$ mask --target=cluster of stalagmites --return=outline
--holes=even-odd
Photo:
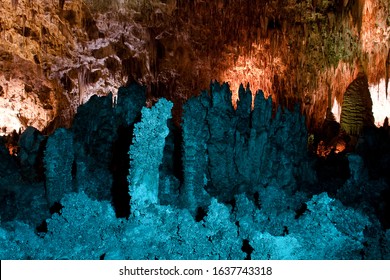
[[[138,214],[152,204],[170,205],[188,209],[195,215],[200,208],[207,209],[213,197],[227,204],[234,200],[235,195],[245,193],[252,196],[268,186],[276,186],[290,193],[313,184],[322,173],[326,173],[327,167],[317,163],[317,175],[307,152],[307,133],[304,119],[297,106],[293,112],[282,108],[273,109],[271,98],[265,99],[262,91],[257,92],[254,102],[249,88],[240,87],[237,108],[232,108],[231,93],[227,84],[212,83],[210,94],[205,92],[188,100],[184,107],[181,129],[173,125],[171,111],[173,103],[161,98],[152,108],[145,107],[145,88],[135,84],[120,89],[116,98],[111,95],[103,97],[94,96],[85,104],[79,108],[71,129],[58,129],[48,138],[30,126],[20,137],[17,163],[3,146],[0,151],[2,155],[0,179],[4,186],[14,186],[23,185],[22,181],[32,183],[31,197],[42,197],[46,201],[39,201],[39,207],[50,207],[59,202],[66,193],[83,191],[91,198],[111,201],[118,217],[126,217],[131,213]],[[367,133],[361,136],[357,146],[361,157],[348,156],[344,173],[353,174],[347,188],[360,183],[363,172],[368,172],[362,159],[374,166],[375,161],[370,155],[376,155],[386,161],[386,152],[383,156],[377,150],[383,146],[371,145],[370,137],[381,137]],[[349,120],[355,121],[349,114],[361,115],[346,104],[341,126]],[[6,206],[2,209],[13,209],[17,204],[18,196],[6,196]],[[4,220],[33,213],[12,211],[1,216]],[[326,138],[339,137],[339,127],[330,127]],[[353,127],[362,126],[370,121],[368,105],[367,117],[362,116],[361,121]],[[4,187],[10,194],[19,192],[17,187]],[[376,169],[385,175],[387,164]],[[40,182],[44,182],[45,188],[40,187]],[[43,217],[31,217],[38,221]],[[362,100],[360,108],[365,108]],[[387,140],[386,132],[382,139]]]
[[[58,129],[47,138],[34,128],[29,128],[19,137],[18,163],[4,147],[0,147],[0,218],[0,255],[4,258],[48,258],[155,259],[160,258],[186,259],[191,258],[240,259],[245,258],[264,259],[291,259],[389,258],[389,203],[390,161],[389,128],[362,132],[355,152],[342,159],[329,157],[327,162],[312,160],[307,152],[307,135],[304,118],[297,107],[292,111],[281,108],[274,110],[271,99],[258,90],[253,103],[251,91],[241,85],[236,110],[231,104],[231,93],[227,84],[212,83],[210,94],[206,92],[190,99],[185,105],[180,129],[173,124],[171,111],[173,104],[162,98],[151,107],[145,107],[145,88],[135,84],[119,89],[118,96],[93,97],[79,109],[71,129]]]
[[[273,114],[271,98],[265,99],[262,91],[257,92],[252,111],[252,94],[249,88],[240,87],[237,109],[232,108],[231,93],[227,84],[212,83],[210,95],[206,92],[189,100],[184,107],[182,132],[171,123],[171,102],[161,98],[152,108],[142,107],[145,103],[145,88],[134,84],[119,90],[117,98],[93,96],[88,102],[79,108],[71,129],[58,129],[46,138],[33,128],[28,128],[20,137],[19,163],[21,176],[29,182],[45,181],[45,196],[49,206],[60,201],[64,194],[74,191],[82,191],[93,198],[112,201],[119,217],[129,215],[129,200],[132,212],[136,213],[151,204],[171,204],[188,209],[195,213],[199,207],[207,207],[213,196],[224,202],[231,201],[237,193],[255,194],[262,186],[275,185],[293,191],[304,181],[315,182],[315,177],[307,156],[307,134],[304,119],[297,108],[292,112],[280,108]]]
[[[305,180],[311,181],[313,177],[301,171],[309,170],[306,150],[307,134],[303,118],[300,114],[298,108],[293,112],[278,110],[274,119],[272,115],[272,103],[270,98],[265,99],[262,91],[257,92],[253,111],[251,111],[252,95],[249,89],[240,88],[237,110],[234,110],[230,102],[231,98],[227,84],[212,84],[211,97],[205,93],[196,98],[191,98],[184,108],[183,127],[184,146],[183,151],[184,179],[183,191],[194,205],[191,207],[205,203],[206,194],[217,197],[223,201],[231,201],[236,193],[255,193],[260,188],[270,184],[294,189],[297,182],[301,183]]]

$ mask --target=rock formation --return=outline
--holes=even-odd
[[[141,122],[135,124],[133,143],[130,148],[129,154],[131,163],[128,177],[129,185],[129,191],[131,198],[131,209],[134,214],[141,212],[151,204],[157,204],[159,201],[159,168],[162,162],[165,143],[165,139],[168,135],[169,131],[167,125],[167,120],[171,118],[171,111],[173,104],[165,99],[161,99],[151,109],[144,107],[141,112],[142,116]]]
[[[0,7],[0,117],[1,134],[0,143],[0,259],[25,259],[275,259],[374,259],[389,258],[390,230],[390,132],[387,120],[382,128],[377,128],[374,123],[369,89],[381,82],[385,91],[378,89],[378,97],[386,94],[389,74],[390,9],[388,0],[330,1],[263,1],[101,0],[50,1],[8,0]],[[341,124],[336,109],[342,103]]]
[[[387,0],[339,1],[271,1],[177,1],[104,1],[96,0],[80,1],[35,1],[21,0],[14,4],[7,0],[1,8],[0,23],[0,64],[2,71],[0,78],[0,108],[3,113],[0,119],[8,133],[31,126],[51,132],[57,127],[70,125],[78,107],[95,94],[106,95],[128,82],[137,81],[147,86],[148,105],[152,104],[161,96],[175,101],[174,118],[176,124],[180,123],[181,104],[190,97],[208,87],[210,78],[229,82],[233,92],[233,103],[237,101],[239,84],[249,82],[254,89],[262,89],[267,96],[271,95],[274,103],[291,108],[297,100],[301,105],[301,109],[305,114],[309,131],[320,129],[327,109],[325,105],[330,92],[332,104],[335,100],[340,104],[346,88],[356,77],[356,60],[360,60],[367,75],[369,85],[375,85],[388,76],[389,32],[389,4]]]
[[[142,106],[145,101],[145,87],[135,84],[119,89],[118,101],[104,97],[93,97],[81,107],[71,130],[60,128],[48,137],[44,154],[46,193],[43,182],[23,181],[9,176],[13,166],[8,167],[8,174],[0,169],[0,216],[0,257],[7,259],[40,259],[55,258],[78,259],[159,259],[165,258],[230,259],[377,259],[388,257],[389,177],[389,127],[379,129],[374,127],[363,130],[355,154],[350,154],[348,159],[341,153],[336,156],[331,153],[328,158],[334,168],[315,173],[307,149],[307,132],[304,119],[297,104],[293,111],[279,107],[274,110],[271,97],[266,99],[261,91],[257,92],[252,110],[252,93],[249,88],[240,87],[236,110],[230,101],[231,93],[228,85],[215,82],[211,84],[211,91],[192,98],[184,105],[182,151],[179,156],[175,155],[176,131],[169,121],[173,104],[162,98],[150,108]],[[22,138],[27,152],[33,158],[35,154],[33,147],[35,130],[30,128]],[[340,184],[333,172],[344,158],[351,172]],[[3,146],[0,164],[7,164],[15,161]],[[182,160],[183,176],[175,178],[173,162]],[[18,165],[13,164],[17,174]]]
[[[192,211],[194,211],[199,207],[207,206],[208,202],[208,195],[204,189],[208,182],[208,166],[209,162],[207,146],[210,136],[210,132],[207,125],[207,115],[211,100],[206,91],[201,94],[197,97],[192,98],[188,100],[184,107],[182,128],[183,126],[183,158],[184,180],[182,188],[183,204]]]
[[[46,145],[44,161],[46,181],[46,194],[49,205],[51,206],[56,202],[58,203],[66,193],[70,193],[73,189],[72,172],[72,167],[74,159],[73,135],[70,131],[60,128],[54,134],[49,137]]]
[[[112,176],[108,169],[109,167],[116,172],[120,172],[124,168],[120,163],[124,160],[113,157],[127,152],[129,147],[127,146],[122,147],[120,151],[116,152],[112,145],[123,140],[131,142],[131,139],[126,140],[127,134],[121,134],[121,131],[131,128],[139,116],[142,107],[145,103],[145,88],[134,84],[127,87],[121,87],[118,92],[117,98],[113,99],[112,95],[99,97],[94,95],[87,103],[79,107],[73,123],[72,129],[75,139],[76,178],[80,182],[79,188],[92,196],[100,199],[104,198],[109,200],[111,197],[111,186],[113,185]],[[95,181],[95,185],[92,190],[88,186],[83,186],[87,175],[91,173],[96,174],[90,179]],[[122,174],[122,179],[126,179],[126,174]]]
[[[369,127],[374,125],[374,119],[372,111],[372,102],[370,94],[368,87],[367,75],[361,74],[349,85],[344,95],[343,99],[341,115],[340,121],[341,127],[344,131],[351,135],[359,135],[364,127]]]
[[[38,130],[33,127],[28,127],[21,135],[18,143],[20,148],[19,155],[19,159],[23,176],[28,180],[32,181],[37,180],[42,180],[43,175],[42,172],[42,163],[41,161],[45,143],[44,141],[44,137]]]

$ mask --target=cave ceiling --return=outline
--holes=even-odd
[[[46,131],[59,126],[69,126],[78,106],[84,103],[94,94],[105,95],[109,92],[116,93],[119,87],[131,81],[136,81],[146,85],[149,106],[163,96],[175,102],[174,113],[179,118],[181,106],[185,100],[208,88],[211,80],[229,83],[235,104],[239,83],[249,84],[253,93],[261,88],[266,96],[271,95],[275,106],[291,108],[295,102],[299,102],[309,128],[313,130],[320,126],[326,114],[327,107],[342,103],[344,93],[351,82],[362,72],[366,73],[370,87],[382,84],[380,95],[387,95],[390,70],[390,2],[386,0],[342,0],[336,1],[316,0],[242,1],[222,0],[213,1],[155,0],[71,0],[62,1],[2,0],[0,19],[0,123],[3,133],[24,128],[29,125]]]

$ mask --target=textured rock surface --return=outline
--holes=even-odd
[[[193,212],[199,206],[205,207],[208,202],[208,195],[205,191],[204,187],[206,186],[209,179],[208,176],[208,157],[207,144],[210,137],[210,132],[207,125],[207,118],[208,110],[211,105],[211,100],[206,91],[199,96],[189,99],[184,106],[183,123],[182,122],[183,134],[183,158],[184,180],[182,190],[183,204]]]
[[[44,147],[44,137],[38,130],[33,127],[28,127],[21,135],[19,140],[19,144],[20,150],[18,155],[21,167],[22,173],[25,179],[32,181],[42,179],[42,158]]]
[[[141,122],[135,124],[133,144],[131,146],[129,152],[131,162],[128,179],[129,183],[129,191],[131,198],[131,209],[134,213],[138,213],[151,204],[157,204],[159,201],[158,197],[159,189],[159,167],[162,162],[165,143],[165,138],[169,135],[169,130],[167,126],[167,120],[172,117],[171,112],[173,104],[165,99],[160,99],[151,109],[144,107],[142,110],[142,117]]]
[[[341,103],[346,88],[356,77],[357,64],[362,64],[370,85],[378,84],[381,79],[389,79],[389,4],[387,0],[337,1],[204,1],[118,1],[80,0],[60,2],[45,0],[36,1],[22,0],[15,2],[5,0],[0,12],[0,66],[2,70],[0,77],[0,103],[1,119],[8,133],[15,129],[32,125],[41,130],[51,122],[48,132],[61,125],[69,125],[78,106],[86,102],[93,94],[104,95],[125,84],[128,79],[144,83],[147,87],[149,106],[162,95],[175,101],[174,117],[179,124],[180,103],[207,87],[211,78],[229,82],[233,91],[233,102],[237,101],[239,84],[250,82],[253,89],[263,89],[266,95],[271,95],[276,104],[291,107],[294,101],[300,102],[310,130],[319,128],[326,114],[327,95],[331,92],[331,101]]]
[[[74,159],[73,136],[72,132],[66,129],[60,128],[52,135],[48,139],[46,146],[44,161],[46,182],[46,195],[49,205],[51,206],[56,202],[60,202],[65,193],[69,193],[73,190],[72,173],[72,167]]]
[[[186,103],[183,121],[183,164],[184,181],[178,196],[175,180],[168,180],[172,163],[175,159],[172,136],[173,126],[166,121],[171,117],[172,103],[163,98],[151,108],[143,107],[142,118],[137,118],[140,102],[145,101],[144,88],[134,85],[120,90],[122,98],[129,98],[126,102],[119,100],[110,104],[107,98],[93,98],[79,110],[85,112],[77,118],[79,135],[83,128],[91,137],[73,136],[71,130],[59,129],[48,138],[45,154],[48,199],[61,202],[50,208],[51,218],[42,192],[44,188],[42,183],[33,184],[0,176],[0,259],[248,259],[375,259],[388,258],[388,235],[390,211],[389,170],[389,129],[372,127],[364,130],[359,139],[357,154],[350,154],[348,159],[341,154],[332,156],[334,168],[323,173],[327,177],[334,178],[337,166],[343,158],[349,164],[352,176],[341,186],[319,176],[319,184],[312,184],[313,171],[306,153],[307,135],[303,117],[297,105],[293,112],[279,107],[274,113],[271,98],[265,99],[262,92],[258,92],[251,112],[252,94],[249,89],[239,88],[240,101],[235,111],[229,101],[231,93],[227,84],[212,83],[210,95],[204,93]],[[114,171],[120,165],[97,166],[98,155],[87,154],[83,143],[92,143],[95,152],[108,150],[107,145],[113,148],[111,163],[121,160],[117,155],[123,152],[129,165],[126,192],[130,191],[133,215],[118,215],[117,201],[108,202],[104,196],[97,194],[98,183],[107,190],[112,184],[103,182],[108,176],[121,177],[123,173]],[[0,166],[12,158],[4,147],[1,151]],[[161,205],[160,198],[173,190],[171,201],[163,197],[171,205]],[[218,171],[231,172],[225,181],[220,181],[221,176],[215,176]],[[96,125],[102,125],[102,133],[107,136],[107,144],[96,131]],[[83,123],[83,117],[96,116],[94,121]],[[77,192],[66,194],[70,182]],[[91,199],[84,189],[100,199]],[[369,177],[362,176],[366,166]],[[211,120],[220,126],[211,128]],[[226,150],[233,151],[231,155],[221,152]],[[134,139],[124,137],[134,133]],[[109,135],[118,128],[116,136]],[[233,142],[225,141],[225,135]],[[4,187],[3,181],[11,184]]]
[[[297,183],[311,183],[315,182],[315,176],[311,173],[307,156],[307,134],[304,119],[300,113],[298,107],[292,112],[279,110],[272,119],[272,98],[264,99],[262,92],[258,92],[254,104],[254,110],[251,112],[252,94],[248,87],[245,91],[242,85],[239,92],[240,100],[235,111],[230,101],[231,93],[227,84],[212,83],[210,97],[204,93],[198,97],[190,100],[185,106],[183,126],[183,132],[184,200],[194,204],[191,210],[205,203],[204,189],[212,196],[217,197],[225,202],[233,199],[235,194],[246,192],[254,194],[260,186],[275,185],[293,190]]]
[[[372,102],[370,94],[368,87],[368,81],[366,75],[360,74],[348,87],[344,95],[343,99],[341,115],[340,122],[341,128],[346,132],[351,135],[359,135],[364,127],[369,127],[374,125],[374,119],[372,111]]]
[[[365,168],[363,159],[361,156],[354,154],[350,154],[349,156],[348,154],[349,167],[351,174],[350,181],[355,184],[357,184],[361,183],[367,179],[367,171]]]
[[[131,139],[124,131],[131,129],[140,114],[141,109],[145,103],[145,88],[135,84],[133,84],[128,87],[122,87],[118,90],[118,94],[114,101],[111,94],[107,96],[98,97],[94,96],[86,103],[79,107],[73,123],[72,130],[74,134],[75,142],[76,176],[80,190],[84,190],[87,194],[93,197],[110,200],[111,194],[111,186],[116,183],[112,181],[112,172],[123,172],[123,159],[121,155],[127,153]],[[90,184],[83,185],[83,183],[89,176],[95,183],[91,190]],[[127,174],[121,174],[123,181],[126,178]],[[88,175],[93,173],[95,176]],[[107,170],[110,166],[111,170]]]
[[[53,77],[53,66],[59,62],[60,58],[74,55],[74,44],[76,40],[70,29],[70,23],[59,16],[59,11],[53,1],[30,1],[26,0],[14,1],[2,1],[0,17],[0,29],[1,33],[0,54],[1,58],[0,63],[1,70],[0,83],[4,91],[0,103],[0,108],[9,118],[4,124],[8,130],[24,128],[30,125],[42,130],[57,117],[62,118],[63,124],[68,124],[71,116],[69,110],[70,100],[63,93],[59,81]],[[72,1],[71,5],[82,4]]]

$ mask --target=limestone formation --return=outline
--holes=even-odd
[[[129,185],[129,193],[131,197],[131,210],[134,214],[138,213],[151,204],[158,204],[159,176],[159,167],[162,162],[165,143],[165,139],[169,132],[167,125],[167,120],[171,118],[171,111],[173,104],[165,99],[161,99],[151,108],[144,107],[141,112],[142,116],[141,122],[135,124],[134,131],[134,139],[129,151],[130,159],[130,167],[128,179]]]
[[[371,86],[389,78],[389,38],[388,17],[390,8],[388,0],[348,1],[348,5],[343,5],[341,1],[272,1],[268,0],[216,1],[162,1],[158,0],[136,1],[110,0],[36,1],[26,0],[8,1],[0,7],[0,69],[0,108],[5,110],[6,127],[8,131],[32,125],[41,130],[50,125],[49,133],[59,126],[69,126],[79,105],[86,103],[93,94],[104,95],[131,81],[141,82],[147,86],[147,94],[150,105],[159,97],[171,98],[179,107],[187,99],[208,87],[211,78],[229,82],[233,92],[233,103],[237,98],[237,92],[240,83],[250,83],[253,89],[262,89],[278,105],[290,107],[296,101],[301,103],[310,130],[320,128],[325,114],[328,92],[332,91],[332,100],[341,101],[343,92],[354,76],[356,58],[364,58],[365,69]]]
[[[43,174],[40,174],[42,166],[42,161],[41,163],[43,152],[43,145],[44,137],[35,127],[29,127],[21,134],[19,141],[20,152],[19,150],[19,158],[21,166],[22,173],[25,179],[32,181],[43,178],[41,178]]]
[[[116,183],[113,179],[119,171],[122,175],[121,181],[126,181],[127,174],[123,174],[123,156],[120,154],[126,154],[130,146],[120,146],[116,143],[130,143],[132,139],[125,139],[128,133],[122,133],[123,131],[130,130],[139,116],[141,109],[145,104],[145,88],[136,84],[132,84],[127,87],[123,87],[119,88],[117,97],[114,100],[111,94],[102,97],[94,96],[86,103],[79,107],[76,115],[74,119],[72,130],[74,134],[75,142],[75,175],[80,183],[79,188],[91,196],[97,198],[110,200],[111,196],[111,187]],[[85,178],[94,181],[94,185],[92,189],[90,184],[84,186]]]
[[[208,183],[208,159],[207,144],[210,138],[210,134],[207,123],[207,115],[211,102],[210,98],[206,92],[203,92],[200,96],[189,99],[184,107],[183,121],[182,125],[183,129],[183,157],[182,157],[184,172],[184,180],[182,189],[183,205],[184,206],[193,212],[199,207],[207,206],[207,197],[208,195],[205,190],[205,187]]]
[[[50,207],[56,202],[60,202],[64,194],[71,192],[73,190],[72,173],[72,167],[74,159],[73,146],[73,134],[68,130],[60,128],[56,130],[54,134],[49,137],[46,146],[44,161],[46,181],[46,196]]]
[[[340,123],[342,129],[346,132],[351,135],[359,135],[364,127],[374,126],[374,120],[372,110],[372,102],[370,94],[368,87],[368,82],[366,74],[360,74],[348,87],[344,95],[342,107]]]
[[[229,87],[225,84],[221,85],[215,82],[212,86],[211,99],[204,93],[198,97],[190,100],[185,106],[183,121],[183,149],[184,183],[182,196],[192,210],[205,203],[204,188],[209,195],[217,197],[223,201],[231,201],[236,194],[245,192],[254,193],[258,187],[273,184],[293,190],[297,184],[304,182],[311,183],[315,181],[315,176],[310,171],[306,150],[307,144],[307,134],[304,119],[297,106],[293,112],[287,110],[283,111],[279,108],[275,118],[272,118],[272,103],[271,98],[266,99],[260,90],[256,96],[254,110],[250,111],[252,94],[249,89],[241,88],[239,94],[241,98],[235,111],[229,101],[231,94]]]

